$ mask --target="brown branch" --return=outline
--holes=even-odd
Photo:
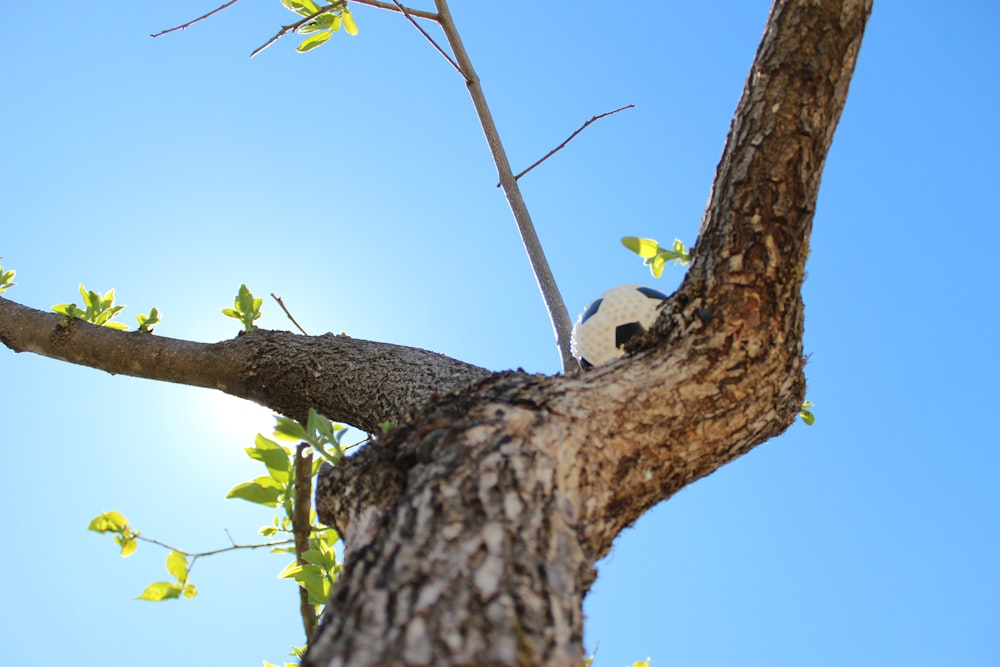
[[[514,176],[515,181],[526,174],[556,153],[562,149],[588,126],[596,121],[624,110],[634,108],[634,104],[630,104],[608,112],[593,117],[587,121],[564,141],[530,166]],[[500,187],[500,183],[495,187]]]
[[[23,306],[0,296],[0,342],[15,352],[29,352],[118,374],[215,389],[264,405],[277,412],[296,419],[306,419],[310,406],[333,420],[351,424],[367,432],[378,432],[380,421],[401,422],[407,413],[431,402],[436,396],[490,376],[487,370],[425,350],[334,335],[310,336],[258,329],[229,340],[211,344],[174,339],[142,332],[123,332]]]
[[[303,335],[308,335],[307,333],[299,324],[291,314],[284,304],[281,298],[271,293],[272,298],[274,298],[278,304],[282,309],[290,320],[299,330]]]
[[[311,521],[312,471],[313,457],[306,443],[302,443],[297,446],[294,463],[294,507],[292,517],[292,524],[297,564],[304,566],[309,564],[302,556],[309,548],[309,538],[311,531]],[[299,586],[300,610],[307,643],[316,629],[317,619],[314,606],[310,601],[308,592],[305,587]]]
[[[235,4],[239,0],[230,0],[230,1],[199,17],[181,25],[170,28],[154,34],[149,35],[152,39],[172,32],[185,29],[198,22],[202,21],[223,10]]]
[[[452,57],[446,53],[443,49],[412,17],[409,10],[396,0],[392,1],[398,9],[404,16],[433,46],[453,67],[468,83],[468,78]]]
[[[328,13],[336,9],[344,8],[347,4],[347,0],[342,0],[339,2],[335,2],[292,24],[283,26],[277,33],[264,44],[253,51],[250,55],[251,59],[276,42],[286,34],[296,30],[305,24],[321,15]]]
[[[437,13],[400,6],[399,3],[392,4],[375,0],[351,0],[358,4],[395,12],[400,12],[421,18],[437,22],[439,18]]]
[[[568,373],[579,369],[579,365],[571,353],[572,322],[539,239],[529,212],[511,168],[507,155],[478,77],[452,17],[446,0],[434,0],[440,16],[439,22],[466,80],[468,89],[497,170],[499,179],[512,213],[552,325],[564,373]]]

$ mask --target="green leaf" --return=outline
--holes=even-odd
[[[121,552],[120,554],[122,558],[126,558],[132,555],[136,551],[138,544],[137,540],[130,538],[126,538],[120,541],[121,548]]]
[[[283,5],[290,10],[303,16],[309,16],[319,11],[320,7],[310,0],[281,0]]]
[[[263,478],[257,480],[240,484],[232,488],[225,498],[237,498],[264,505],[270,507],[276,507],[279,498],[282,493],[283,489],[269,484],[261,484],[258,480]],[[274,482],[273,478],[269,477],[264,477],[270,482]]]
[[[803,422],[811,426],[815,423],[815,417],[813,413],[807,409],[803,408],[800,412],[800,416]]]
[[[661,277],[666,260],[666,256],[661,252],[654,257],[646,262],[649,264],[652,275],[657,278]]]
[[[183,590],[183,594],[185,598],[190,599],[197,595],[197,589],[195,585],[189,583],[184,585]]]
[[[128,524],[127,520],[123,515],[116,511],[109,511],[103,513],[91,521],[87,529],[101,533],[110,532],[119,532],[126,528]]]
[[[307,436],[305,428],[298,422],[286,417],[276,417],[276,425],[274,429],[274,436],[289,441],[300,441],[307,440]]]
[[[151,601],[161,601],[169,599],[177,599],[182,593],[182,587],[175,583],[163,582],[156,582],[149,585],[137,599]]]
[[[174,550],[167,556],[166,563],[166,568],[169,573],[174,576],[179,583],[183,583],[187,578],[188,563],[187,558],[184,554],[178,551]]]
[[[291,468],[290,453],[288,449],[270,440],[259,433],[255,440],[255,448],[244,448],[249,457],[264,463],[272,477],[282,483],[287,482],[289,472]]]
[[[660,248],[658,242],[653,239],[636,237],[624,237],[620,240],[624,246],[635,253],[644,258],[651,258],[655,256],[660,252]]]
[[[4,293],[8,289],[16,285],[13,281],[14,276],[16,275],[16,271],[14,270],[3,271],[2,265],[0,267],[0,294]]]
[[[349,35],[354,36],[358,35],[358,30],[356,24],[350,11],[345,8],[341,15],[341,16],[345,30]]]
[[[314,33],[302,41],[296,49],[298,52],[305,53],[321,45],[330,39],[333,34],[333,30],[328,30]]]
[[[292,578],[308,591],[311,604],[324,604],[329,594],[330,582],[323,569],[315,565],[302,566],[292,561],[277,577],[281,578]]]

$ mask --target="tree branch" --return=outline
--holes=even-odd
[[[378,0],[351,0],[355,3],[385,10],[396,12],[401,12],[413,16],[437,22],[440,18],[436,13],[412,8],[401,5],[397,3],[382,2]]]
[[[564,374],[579,368],[570,351],[572,324],[567,310],[539,240],[529,213],[511,169],[507,156],[478,78],[450,13],[446,0],[435,0],[440,23],[467,83],[478,116],[498,171],[499,178],[518,228],[533,271],[543,297],[554,331]]]
[[[289,319],[303,335],[308,335],[306,331],[299,324],[291,314],[283,302],[283,300],[272,292],[271,295],[282,309],[286,315]]]
[[[311,531],[312,489],[312,474],[313,456],[306,443],[300,443],[296,449],[294,461],[294,508],[292,518],[295,551],[297,563],[303,567],[309,564],[302,556],[309,548],[309,539]],[[304,586],[298,586],[300,599],[300,614],[302,618],[306,641],[312,637],[317,624],[317,619],[314,605],[310,602],[309,593]]]
[[[442,48],[411,16],[409,10],[400,3],[395,0],[392,2],[404,16],[425,38],[452,66],[465,79],[465,75],[462,70],[451,56],[445,52]]]
[[[149,35],[152,38],[156,38],[169,33],[180,30],[183,30],[200,21],[204,20],[238,2],[238,0],[230,0],[230,1],[199,17],[181,25],[170,28],[154,34]]]
[[[401,421],[409,411],[417,409],[442,394],[489,376],[490,371],[424,350],[327,334],[320,336],[303,336],[287,332],[259,330],[211,345],[139,332],[122,332],[26,307],[0,297],[0,342],[15,352],[26,351],[118,374],[216,389],[260,404],[295,419],[304,420],[311,406],[333,420],[353,425],[368,432],[377,432],[380,421]]]
[[[347,0],[341,0],[338,2],[333,2],[329,5],[322,7],[317,11],[292,24],[283,26],[278,32],[265,43],[256,49],[249,55],[251,59],[276,42],[286,34],[295,30],[321,15],[328,13],[336,9],[344,8],[347,4]]]
[[[593,117],[585,122],[582,126],[575,131],[565,140],[527,168],[520,172],[514,176],[515,180],[519,179],[524,175],[529,172],[562,149],[588,126],[596,121],[624,110],[634,108],[634,104],[630,104],[608,112]],[[501,187],[499,182],[496,187]]]

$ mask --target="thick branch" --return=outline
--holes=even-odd
[[[226,341],[210,344],[180,340],[138,332],[120,332],[23,306],[0,297],[0,342],[16,352],[26,351],[118,374],[217,389],[253,401],[296,419],[303,419],[311,406],[333,419],[376,433],[381,421],[400,421],[408,412],[428,403],[433,397],[490,375],[489,371],[425,350],[331,335],[309,337],[285,332],[261,330]]]
[[[550,377],[513,373],[496,374],[449,397],[322,476],[316,491],[320,518],[337,526],[346,542],[347,567],[328,604],[328,614],[303,665],[579,665],[581,656],[579,602],[592,577],[590,566],[610,549],[613,539],[648,508],[784,430],[795,418],[804,396],[801,283],[821,170],[845,97],[872,0],[776,0],[720,164],[692,269],[635,355],[581,375]]]

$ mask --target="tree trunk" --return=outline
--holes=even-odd
[[[648,508],[786,428],[798,415],[805,393],[802,352],[803,307],[800,292],[821,171],[844,101],[872,2],[864,0],[779,0],[775,5],[734,120],[688,275],[633,358],[575,376],[549,377],[502,373],[444,398],[338,468],[325,468],[316,493],[320,519],[340,529],[347,552],[346,567],[303,664],[312,667],[395,665],[478,666],[580,665],[582,660],[582,600],[594,578],[593,564],[608,551],[615,536]]]

